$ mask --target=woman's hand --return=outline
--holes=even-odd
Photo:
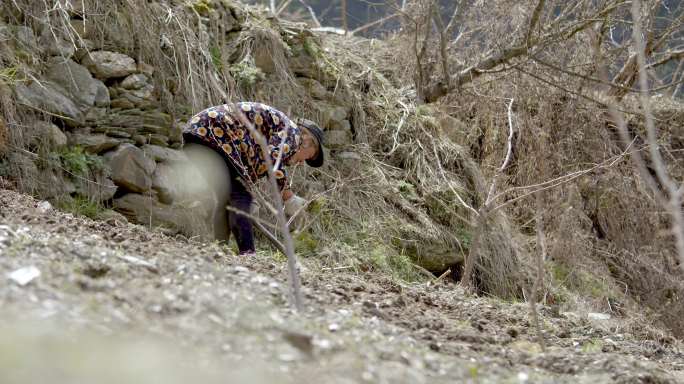
[[[281,192],[281,195],[284,202],[287,201],[294,196],[294,194],[291,190],[287,189],[286,189]]]

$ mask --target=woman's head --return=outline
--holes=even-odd
[[[298,151],[291,158],[291,163],[298,163],[304,161],[310,166],[314,167],[318,167],[322,166],[324,161],[323,146],[323,134],[320,128],[312,121],[304,119],[300,119],[298,122],[301,132],[301,137],[302,139]]]

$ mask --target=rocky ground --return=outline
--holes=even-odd
[[[305,260],[306,311],[296,314],[288,304],[285,263],[267,255],[244,260],[217,246],[196,243],[181,237],[174,238],[128,223],[94,221],[54,210],[47,204],[12,191],[0,190],[0,325],[0,381],[4,383],[149,382],[181,383],[199,379],[205,382],[336,383],[546,382],[551,383],[684,383],[684,360],[679,341],[624,319],[602,320],[543,307],[541,316],[547,347],[543,352],[537,343],[526,305],[467,295],[453,282],[407,285],[378,275],[353,273],[343,269],[321,270]]]

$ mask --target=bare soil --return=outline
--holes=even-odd
[[[115,221],[96,221],[57,211],[30,197],[8,190],[0,190],[0,383],[50,382],[55,383],[97,382],[184,383],[197,379],[204,382],[325,383],[527,383],[671,383],[684,382],[684,360],[680,342],[666,333],[624,317],[593,321],[584,314],[559,312],[558,308],[542,307],[540,313],[547,350],[540,349],[526,303],[514,303],[469,295],[453,282],[445,280],[430,284],[408,284],[375,274],[317,268],[314,262],[302,260],[306,311],[295,314],[288,304],[286,265],[266,255],[248,259],[234,256],[225,247],[170,237],[144,227]],[[41,274],[24,286],[10,279],[9,273],[33,265]]]

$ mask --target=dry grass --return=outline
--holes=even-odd
[[[317,256],[324,267],[345,266],[382,271],[410,280],[420,277],[418,263],[438,272],[461,264],[477,239],[476,274],[481,291],[503,297],[519,297],[521,284],[532,277],[530,253],[535,252],[534,219],[540,210],[527,187],[590,168],[614,157],[618,162],[540,192],[548,246],[547,281],[579,290],[587,280],[596,286],[583,293],[596,296],[591,305],[606,311],[608,299],[638,298],[657,310],[665,310],[662,319],[675,329],[682,306],[675,305],[682,291],[670,256],[672,245],[662,213],[621,154],[613,132],[598,118],[604,111],[590,100],[595,84],[530,63],[518,63],[520,71],[494,72],[450,95],[436,105],[415,105],[411,87],[413,62],[403,36],[386,42],[328,35],[323,41],[292,23],[279,24],[227,1],[214,1],[210,7],[141,2],[113,2],[89,0],[85,2],[88,43],[81,41],[64,22],[64,12],[53,12],[49,26],[76,45],[118,50],[155,67],[154,79],[163,108],[180,120],[205,107],[237,99],[252,99],[273,105],[290,115],[317,119],[319,112],[312,97],[297,82],[291,66],[292,55],[311,61],[317,79],[351,108],[355,145],[347,149],[359,155],[359,160],[335,160],[332,166],[317,170],[295,170],[295,189],[317,199],[310,208],[311,219],[296,237],[299,254]],[[477,209],[483,204],[489,183],[506,152],[507,123],[505,98],[514,98],[516,137],[513,163],[502,177],[500,190],[509,190],[497,202],[511,202],[478,225],[469,206]],[[657,117],[673,170],[682,169],[682,105],[661,103]],[[6,86],[0,89],[0,106],[9,132],[8,145],[25,148],[20,128],[45,117],[16,107]],[[0,40],[1,68],[19,68],[17,79],[28,78],[41,61],[41,55],[17,55],[17,50]],[[544,61],[572,66],[577,73],[591,68],[576,53],[588,44],[580,34],[551,57],[541,57]],[[4,12],[12,23],[32,25],[45,11],[45,3],[26,0],[16,0],[23,12]],[[484,42],[507,34],[508,28],[525,18],[515,6],[508,24],[489,23],[480,32]],[[480,45],[465,46],[465,39],[452,48],[463,54],[451,57],[453,68],[463,68],[462,57],[476,56],[484,50]],[[485,9],[474,9],[473,23],[489,18]],[[633,129],[642,132],[639,116],[630,115]],[[521,71],[535,72],[547,83],[532,78]],[[554,274],[554,267],[570,272]],[[628,98],[625,109],[634,109]],[[24,177],[28,191],[32,182]]]

